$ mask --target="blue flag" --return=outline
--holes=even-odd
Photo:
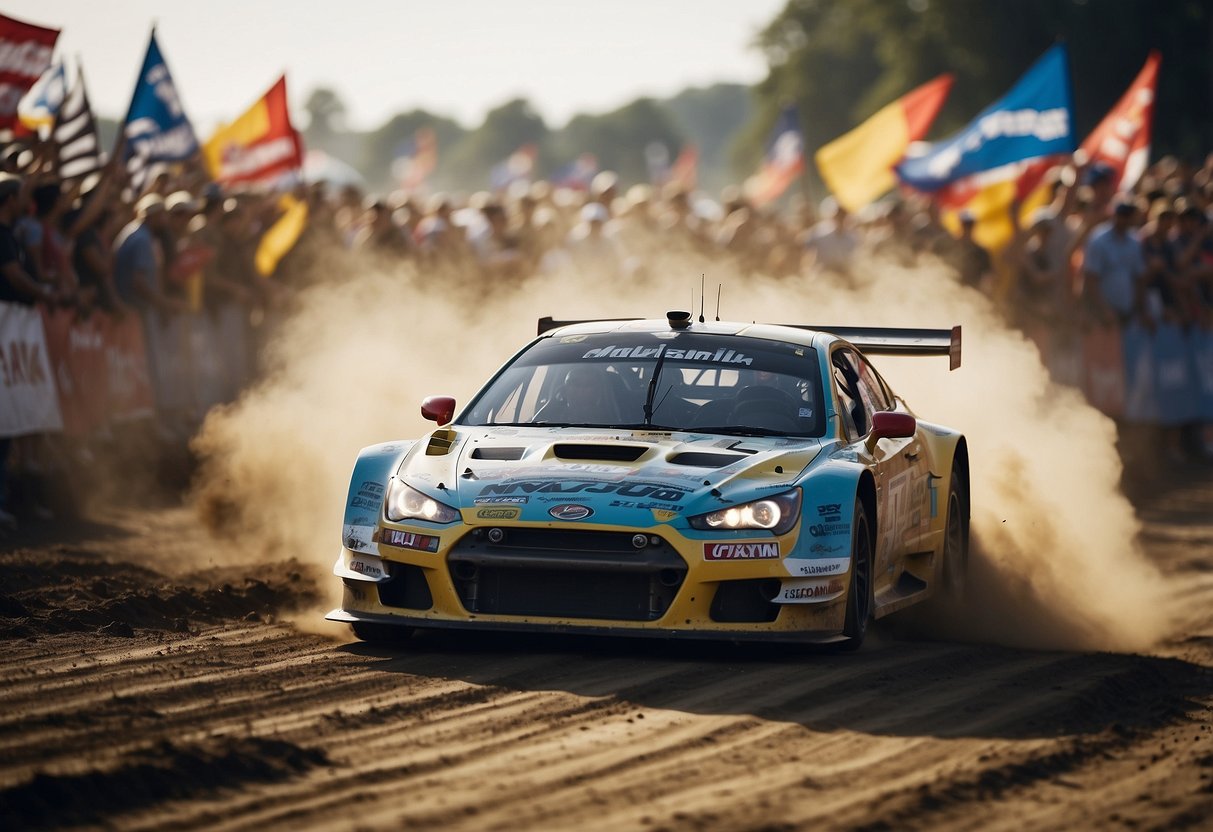
[[[158,162],[182,161],[194,155],[199,146],[192,127],[182,108],[172,77],[162,56],[153,32],[127,115],[124,131],[127,140],[126,155],[128,169],[136,186],[145,178],[151,165]]]
[[[927,153],[906,158],[894,168],[902,182],[920,191],[935,191],[960,178],[1023,160],[1054,154],[1071,154],[1075,148],[1071,86],[1066,48],[1060,44],[1048,50],[1004,97],[988,107],[961,131],[945,140],[928,145]]]

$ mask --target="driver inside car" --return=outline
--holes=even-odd
[[[536,413],[533,423],[606,424],[618,423],[619,419],[619,408],[612,394],[615,387],[607,370],[592,365],[575,366],[567,372],[562,384],[552,399]]]

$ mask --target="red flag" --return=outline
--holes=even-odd
[[[303,159],[302,144],[290,121],[284,75],[254,105],[231,124],[219,128],[203,148],[208,167],[216,181],[227,184],[272,180],[285,173],[302,168]]]
[[[1119,190],[1126,190],[1134,186],[1147,165],[1151,140],[1152,117],[1161,55],[1156,51],[1151,51],[1143,67],[1134,81],[1115,106],[1080,146],[1091,162],[1102,162],[1113,169]]]
[[[669,170],[668,181],[675,184],[688,191],[694,190],[697,185],[697,174],[698,152],[697,146],[693,144],[687,144],[681,150],[677,158]]]
[[[17,107],[20,100],[51,64],[54,47],[59,31],[19,21],[0,14],[0,129],[12,129],[17,123]]]

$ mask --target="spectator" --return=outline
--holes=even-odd
[[[1127,324],[1136,317],[1138,312],[1139,284],[1146,270],[1141,244],[1132,231],[1138,208],[1131,200],[1125,199],[1116,203],[1112,219],[1095,228],[1087,242],[1084,254],[1084,293],[1089,314],[1094,321],[1104,325]]]

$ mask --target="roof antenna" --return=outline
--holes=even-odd
[[[717,302],[716,317],[715,319],[718,323],[720,320],[720,312],[721,294],[722,284],[718,284],[718,293]]]
[[[699,317],[699,323],[705,323],[704,310],[705,282],[706,278],[705,274],[701,273],[701,311]]]

